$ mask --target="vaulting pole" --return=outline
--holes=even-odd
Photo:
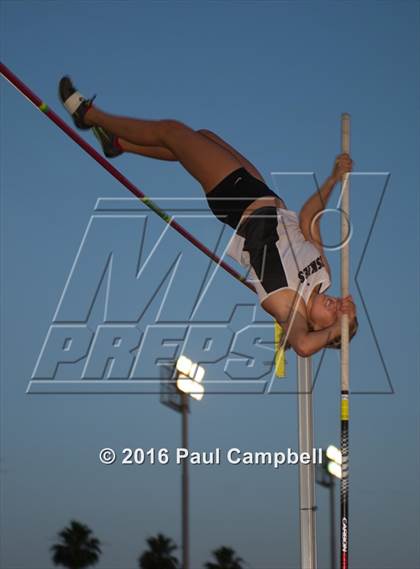
[[[349,324],[347,315],[343,315],[341,331],[341,437],[342,469],[341,490],[340,494],[341,506],[341,569],[348,569],[349,530],[349,513],[348,509],[349,493]],[[349,237],[350,233],[349,202],[349,195],[350,177],[348,173],[342,179],[341,202],[341,296],[345,298],[349,293]],[[350,153],[350,114],[343,113],[341,119],[341,142],[342,152]]]
[[[10,69],[0,62],[0,73],[23,95],[73,140],[107,171],[150,209],[154,211],[163,220],[208,257],[215,262],[236,279],[244,284],[251,290],[255,292],[253,285],[247,281],[244,277],[209,249],[182,226],[175,221],[172,217],[160,208],[137,187],[112,165],[70,127],[55,113],[13,73]]]

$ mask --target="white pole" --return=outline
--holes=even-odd
[[[342,463],[342,473],[340,497],[341,509],[341,525],[340,529],[341,541],[341,548],[340,563],[341,569],[348,569],[349,526],[348,502],[349,488],[349,327],[348,316],[344,315],[342,319],[341,334],[341,441]],[[341,208],[342,209],[341,220],[341,293],[342,297],[349,295],[349,234],[350,230],[349,205],[349,195],[350,177],[347,173],[343,178],[342,183]],[[350,153],[350,114],[343,113],[341,119],[341,142],[342,152]]]
[[[312,462],[305,464],[299,463],[299,491],[300,513],[300,543],[301,569],[316,569],[317,565],[316,544],[315,489],[315,466]],[[312,365],[311,358],[304,358],[297,356],[298,415],[299,437],[299,453],[306,452],[312,457],[313,447],[312,385]]]
[[[341,297],[349,295],[349,241],[350,227],[349,214],[350,210],[349,201],[349,194],[350,178],[347,173],[343,179],[342,183],[341,208],[342,212],[341,219]],[[341,340],[341,372],[342,388],[348,391],[349,383],[349,335],[348,318],[345,314],[342,319]],[[350,153],[350,115],[343,112],[341,120],[341,136],[342,138],[341,145],[343,153]]]

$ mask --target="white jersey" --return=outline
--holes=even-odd
[[[306,240],[300,228],[298,216],[295,212],[284,209],[271,207],[259,209],[249,217],[243,229],[234,235],[228,247],[228,255],[250,270],[246,279],[253,284],[261,302],[273,293],[279,290],[293,290],[300,294],[306,304],[315,287],[321,284],[319,292],[324,292],[331,284],[330,277],[320,253],[313,243]]]

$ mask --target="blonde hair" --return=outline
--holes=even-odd
[[[355,316],[351,322],[349,324],[349,340],[351,341],[354,336],[357,332],[358,328],[358,320],[356,316]],[[326,348],[337,349],[341,349],[341,336],[329,343],[325,346]]]

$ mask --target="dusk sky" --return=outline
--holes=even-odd
[[[165,465],[122,465],[123,448],[168,449],[172,457],[181,443],[181,417],[159,402],[160,364],[182,352],[206,368],[204,399],[190,404],[190,447],[197,451],[283,451],[297,448],[296,356],[288,351],[286,379],[272,378],[272,321],[260,307],[254,294],[210,261],[138,201],[2,77],[0,81],[1,109],[1,308],[1,568],[6,569],[53,569],[50,550],[58,532],[74,518],[88,525],[103,544],[98,569],[134,569],[148,537],[162,531],[181,546],[181,470],[174,460]],[[58,2],[1,1],[1,61],[73,127],[57,97],[59,77],[68,73],[85,96],[97,95],[96,104],[113,113],[152,119],[171,118],[218,133],[252,161],[294,212],[329,174],[340,147],[340,113],[351,113],[351,153],[355,163],[351,183],[351,290],[358,308],[359,331],[351,345],[350,488],[350,568],[355,569],[416,569],[420,566],[419,535],[419,250],[420,62],[419,3],[414,1],[303,1]],[[298,466],[232,465],[223,460],[222,464],[191,466],[191,569],[200,569],[219,545],[232,546],[252,569],[294,569],[299,567]],[[125,155],[112,162],[129,179],[207,245],[222,256],[233,232],[211,216],[198,185],[178,164]],[[314,447],[340,445],[340,353],[330,350],[314,357]],[[317,485],[318,568],[329,568],[329,492]],[[326,213],[322,228],[327,244],[338,243],[338,215]],[[339,295],[339,253],[333,246],[328,256],[334,277],[330,293]],[[128,347],[124,357],[112,359],[119,345],[108,343],[117,326]],[[106,446],[118,451],[115,465],[101,465],[98,452]],[[57,351],[70,336],[68,363],[58,364]],[[214,340],[207,356],[201,348],[205,337]],[[83,131],[82,136],[97,149],[93,134]],[[330,208],[337,206],[338,189],[331,198]]]

